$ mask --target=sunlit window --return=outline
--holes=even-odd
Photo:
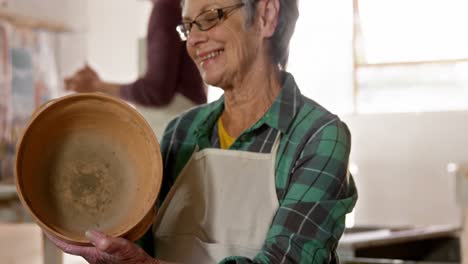
[[[433,0],[392,0],[385,1],[359,0],[358,9],[359,13],[355,19],[357,33],[355,45],[356,75],[356,90],[355,111],[360,112],[403,112],[460,110],[468,108],[468,79],[466,73],[468,69],[468,36],[463,33],[468,21],[468,1],[464,0],[453,1]]]
[[[359,12],[366,59],[368,63],[439,60],[468,58],[468,36],[465,32],[468,24],[468,0],[389,0],[384,1],[366,0],[358,0]]]

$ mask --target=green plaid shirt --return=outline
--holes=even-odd
[[[276,190],[280,206],[273,220],[262,249],[254,259],[237,256],[228,257],[220,263],[328,263],[344,230],[345,214],[352,210],[357,199],[357,194],[352,177],[348,177],[347,168],[351,142],[348,127],[335,116],[313,101],[301,95],[292,75],[284,72],[283,87],[281,93],[264,116],[257,122],[238,137],[229,149],[266,153],[270,152],[277,133],[282,133],[276,161]],[[218,101],[189,110],[171,122],[166,129],[161,145],[164,165],[164,180],[161,197],[165,196],[194,151],[196,144],[200,149],[209,148],[219,148],[219,143],[216,122],[224,109],[224,99],[222,96]]]

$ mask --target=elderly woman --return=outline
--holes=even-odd
[[[344,230],[345,214],[351,211],[357,199],[354,183],[347,170],[350,150],[350,134],[345,124],[335,116],[313,101],[301,95],[292,75],[285,71],[288,57],[288,48],[298,15],[297,0],[184,0],[183,5],[183,22],[177,29],[186,42],[189,54],[198,67],[205,82],[223,89],[225,94],[216,102],[190,110],[172,121],[167,128],[162,143],[164,162],[164,187],[160,197],[163,201],[153,227],[155,260],[134,244],[121,238],[112,238],[96,231],[86,232],[95,247],[86,248],[68,245],[54,238],[50,238],[66,252],[83,256],[91,263],[164,263],[171,262],[196,263],[327,263],[333,260],[338,241]]]

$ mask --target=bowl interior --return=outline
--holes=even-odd
[[[17,165],[17,183],[23,199],[36,219],[45,227],[60,237],[71,242],[87,243],[84,232],[90,229],[97,229],[113,236],[122,236],[138,223],[152,207],[158,194],[162,177],[162,170],[159,146],[151,129],[139,114],[126,104],[100,96],[76,96],[55,102],[38,114],[27,129],[20,144]]]

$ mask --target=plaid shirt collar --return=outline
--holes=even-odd
[[[295,117],[304,103],[301,95],[293,76],[289,73],[283,71],[283,83],[281,91],[279,95],[275,100],[270,108],[261,119],[250,128],[243,132],[243,134],[247,134],[266,124],[270,127],[277,129],[283,133],[287,132]],[[224,108],[224,96],[221,96],[218,100],[208,105],[206,110],[207,116],[202,118],[202,120],[195,129],[195,136],[197,137],[199,146],[203,148],[210,145],[209,138],[213,128],[215,125]]]

